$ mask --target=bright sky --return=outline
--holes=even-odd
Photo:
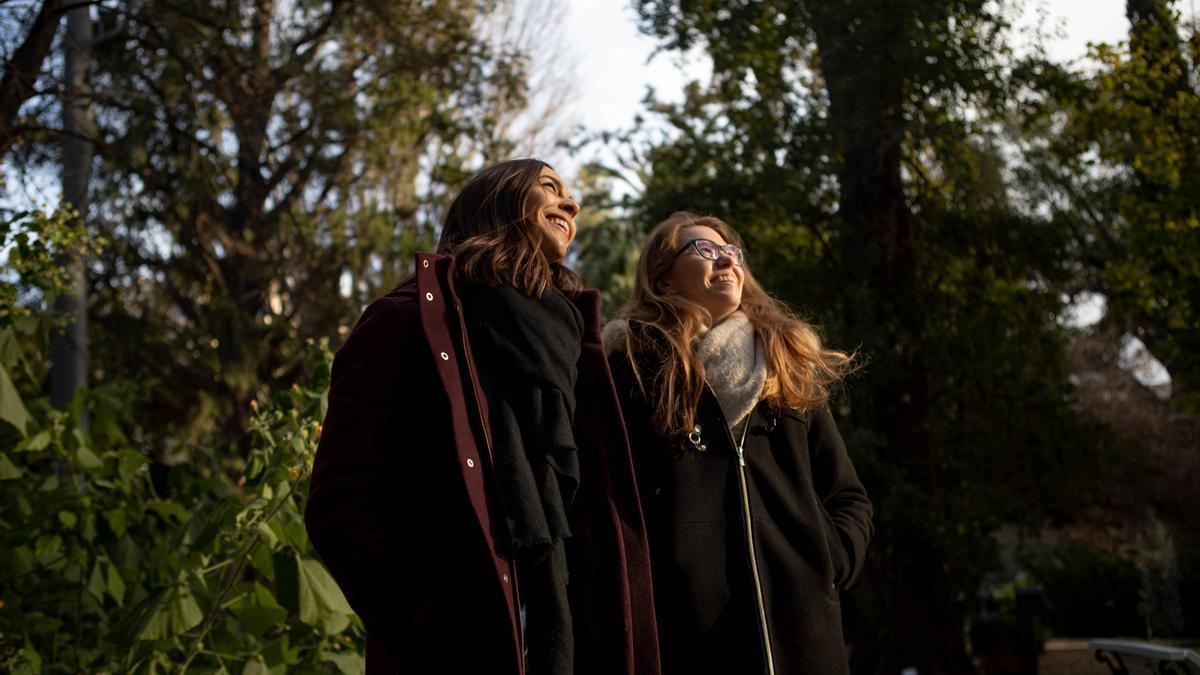
[[[579,60],[578,72],[579,113],[583,124],[592,131],[630,127],[648,86],[654,86],[661,98],[675,101],[687,80],[707,77],[707,64],[702,57],[694,57],[679,65],[676,54],[661,53],[649,61],[655,46],[653,39],[638,34],[634,11],[626,0],[568,0],[565,32],[568,48],[577,53]],[[1127,25],[1124,14],[1125,0],[1024,0],[1025,8],[1017,22],[1020,27],[1038,24],[1039,9],[1046,14],[1045,30],[1052,33],[1061,24],[1063,36],[1048,43],[1051,55],[1064,61],[1084,56],[1087,42],[1114,42],[1124,38]],[[1184,14],[1190,14],[1188,3],[1200,0],[1183,0]],[[1006,6],[1012,6],[1014,0],[1003,0]]]

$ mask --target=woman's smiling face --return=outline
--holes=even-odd
[[[721,251],[716,261],[702,257],[694,246],[689,246],[677,256],[668,272],[660,283],[662,291],[675,292],[705,308],[712,316],[713,326],[732,314],[740,307],[745,273],[743,267],[735,264],[732,258]],[[693,240],[704,239],[723,245],[727,243],[720,233],[708,226],[690,226],[679,231],[675,247],[679,250]]]
[[[580,206],[571,198],[561,177],[552,168],[544,167],[529,197],[531,213],[543,235],[541,250],[550,263],[560,263],[565,257],[568,249],[576,234],[575,218],[580,210]]]

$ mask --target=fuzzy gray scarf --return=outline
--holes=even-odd
[[[765,356],[753,327],[744,313],[739,310],[695,339],[694,346],[696,355],[704,367],[707,381],[712,388],[731,428],[736,426],[748,416],[759,400],[767,377],[767,366]],[[623,320],[615,320],[608,323],[602,331],[602,338],[607,354],[625,352],[628,323]]]
[[[764,350],[760,346],[756,333],[747,316],[742,311],[737,311],[697,338],[695,342],[695,352],[704,367],[706,379],[713,390],[730,427],[738,426],[752,411],[760,398],[767,376],[767,367]]]

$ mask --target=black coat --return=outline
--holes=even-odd
[[[714,394],[706,388],[696,414],[702,452],[688,439],[663,438],[651,426],[651,409],[638,389],[626,354],[613,354],[609,361],[625,418],[649,534],[663,673],[766,673],[766,652],[753,570],[757,569],[772,663],[776,674],[826,675],[849,672],[842,630],[839,592],[858,577],[873,530],[871,506],[828,409],[821,407],[798,413],[775,413],[763,402],[752,412],[744,443],[745,477],[754,553],[752,562],[747,543],[746,515],[735,444]]]

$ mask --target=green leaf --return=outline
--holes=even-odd
[[[43,535],[38,537],[35,543],[34,555],[36,559],[45,562],[50,558],[57,556],[62,543],[61,537],[54,535]]]
[[[208,546],[217,536],[226,522],[227,517],[233,508],[227,501],[219,504],[214,508],[208,508],[193,516],[186,526],[184,534],[184,543],[188,545],[194,550],[201,550]]]
[[[126,516],[124,510],[120,508],[116,508],[104,512],[103,516],[111,531],[118,537],[123,536],[126,530]]]
[[[76,428],[71,431],[78,444],[76,451],[76,459],[81,466],[86,469],[96,469],[102,467],[103,463],[90,448],[90,440],[85,432],[82,429]]]
[[[81,518],[81,523],[79,531],[82,538],[89,543],[94,542],[96,535],[96,520],[95,513],[91,511],[85,511]]]
[[[48,447],[52,439],[50,431],[43,430],[31,437],[24,443],[18,446],[18,450],[30,452],[38,452]]]
[[[333,664],[337,667],[339,671],[345,675],[362,675],[365,671],[365,661],[362,655],[351,653],[326,652],[323,656],[323,660]]]
[[[147,507],[154,512],[168,520],[172,519],[182,522],[188,518],[188,513],[180,504],[167,500],[158,499],[147,502]]]
[[[191,590],[186,583],[180,582],[168,590],[154,608],[146,623],[138,633],[137,638],[147,640],[168,639],[181,634],[198,625],[203,620],[204,615]]]
[[[26,426],[29,419],[29,414],[16,388],[4,367],[0,365],[0,419],[10,424],[19,431],[23,438],[26,434]]]
[[[18,372],[22,369],[28,369],[28,364],[24,357],[23,351],[14,333],[11,328],[5,328],[0,334],[0,367]]]
[[[117,569],[116,565],[110,564],[107,565],[106,584],[106,589],[111,597],[114,599],[118,606],[122,606],[124,599],[126,587]]]
[[[275,571],[272,550],[266,546],[254,546],[250,558],[251,566],[266,579],[273,582],[275,581]]]
[[[278,538],[271,526],[264,522],[260,521],[255,524],[255,529],[264,543],[270,548],[274,549],[278,542]]]
[[[21,470],[13,464],[4,453],[0,453],[0,481],[9,480],[14,480],[20,478],[22,474]]]
[[[289,646],[288,634],[284,634],[276,641],[268,645],[262,652],[262,656],[267,664],[274,670],[282,666],[295,665],[300,662],[300,648]]]
[[[349,615],[352,611],[340,589],[321,563],[311,559],[299,560],[299,618],[303,623],[326,630],[337,615]]]
[[[337,635],[344,631],[351,625],[353,615],[336,613],[331,615],[325,627],[324,631],[326,635]]]
[[[139,451],[129,448],[127,448],[121,451],[120,458],[120,473],[124,476],[131,476],[148,463],[145,457]]]
[[[261,635],[278,624],[286,622],[288,614],[287,610],[280,606],[267,588],[255,582],[250,592],[245,594],[229,607],[230,611],[243,625],[250,632],[257,635]]]
[[[284,543],[299,551],[308,550],[310,545],[307,536],[307,532],[301,516],[291,509],[285,509],[274,519],[272,526],[278,530]]]
[[[78,521],[78,517],[73,513],[66,511],[61,511],[56,515],[61,525],[66,529],[73,529]]]
[[[102,601],[107,586],[101,566],[101,562],[97,560],[94,565],[90,574],[86,589],[98,601]]]
[[[27,640],[25,645],[21,652],[21,656],[32,673],[37,674],[41,672],[42,662],[41,658],[31,642]]]
[[[113,552],[113,559],[121,568],[135,569],[140,566],[144,558],[142,550],[132,537],[127,534],[121,538]]]
[[[125,647],[131,647],[156,611],[163,598],[167,595],[168,589],[160,589],[143,598],[135,604],[128,610],[119,616],[105,636],[106,640]]]
[[[262,659],[262,657],[254,657],[245,663],[242,670],[242,675],[270,675],[270,670]]]
[[[6,577],[14,577],[23,575],[29,573],[34,569],[35,559],[33,552],[26,546],[17,546],[6,554],[0,554],[0,562],[3,563]]]

